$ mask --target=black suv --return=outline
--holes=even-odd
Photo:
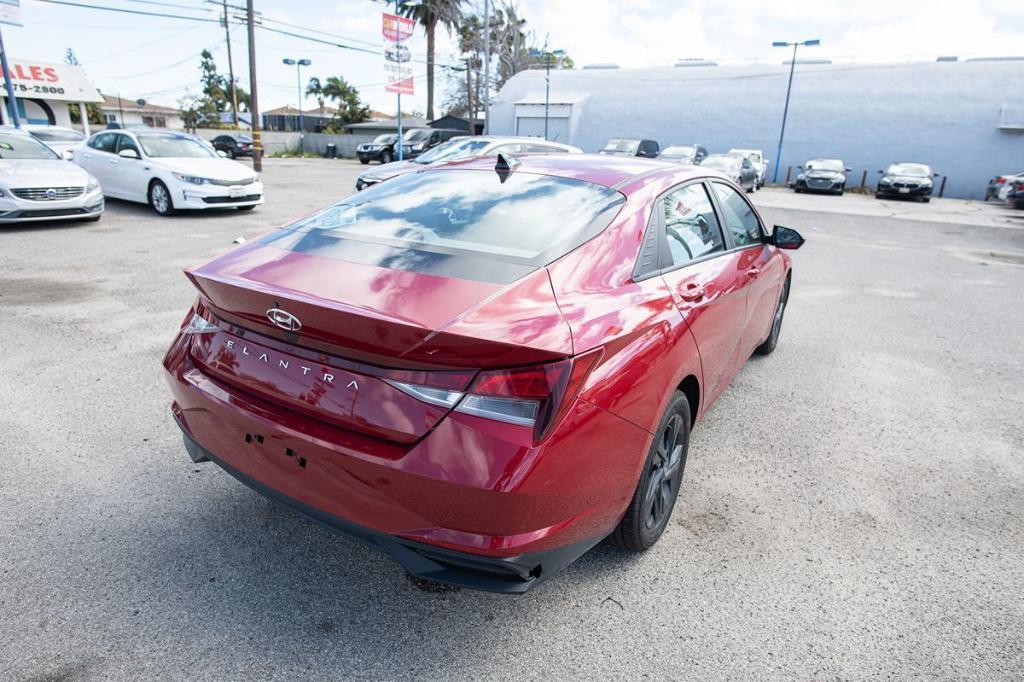
[[[356,150],[357,156],[362,164],[367,164],[374,159],[384,164],[390,163],[397,158],[395,143],[397,139],[397,135],[393,133],[380,134],[370,142],[359,145]]]
[[[231,159],[242,156],[253,156],[252,138],[246,135],[234,134],[223,134],[217,136],[210,142],[217,151],[222,151]]]
[[[438,129],[424,128],[422,129],[411,129],[404,133],[403,155],[405,159],[413,159],[428,150],[455,137],[465,136],[469,135],[466,131],[451,129]]]

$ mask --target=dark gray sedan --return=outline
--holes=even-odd
[[[803,166],[799,166],[800,172],[792,185],[795,192],[824,192],[842,195],[844,190],[847,179],[845,173],[850,171],[841,160],[833,159],[813,159],[806,162]]]
[[[712,154],[703,159],[699,165],[710,168],[724,174],[749,193],[756,191],[758,183],[758,174],[757,170],[748,158],[739,155],[723,154]]]

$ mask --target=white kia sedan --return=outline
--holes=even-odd
[[[264,201],[262,184],[258,175],[249,167],[221,156],[208,144],[186,133],[146,129],[142,130],[109,130],[96,133],[74,152],[74,161],[99,179],[105,196],[149,204],[159,215],[168,215],[182,209],[234,208],[248,211]]]
[[[104,210],[104,197],[98,181],[86,171],[65,159],[24,131],[3,127],[0,131],[0,223],[61,220],[99,220]]]

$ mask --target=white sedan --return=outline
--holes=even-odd
[[[188,134],[148,130],[102,131],[91,136],[74,154],[74,161],[98,178],[106,196],[148,204],[161,216],[183,209],[236,208],[240,210],[250,210],[264,201],[261,179],[250,167],[222,157],[208,144]]]
[[[97,179],[81,168],[66,160],[26,132],[8,128],[0,131],[0,223],[51,220],[99,220],[104,210],[104,197]]]

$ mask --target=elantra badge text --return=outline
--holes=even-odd
[[[292,314],[284,310],[277,308],[272,308],[266,311],[267,318],[276,326],[287,331],[293,332],[297,332],[302,328],[302,324],[298,318]]]

